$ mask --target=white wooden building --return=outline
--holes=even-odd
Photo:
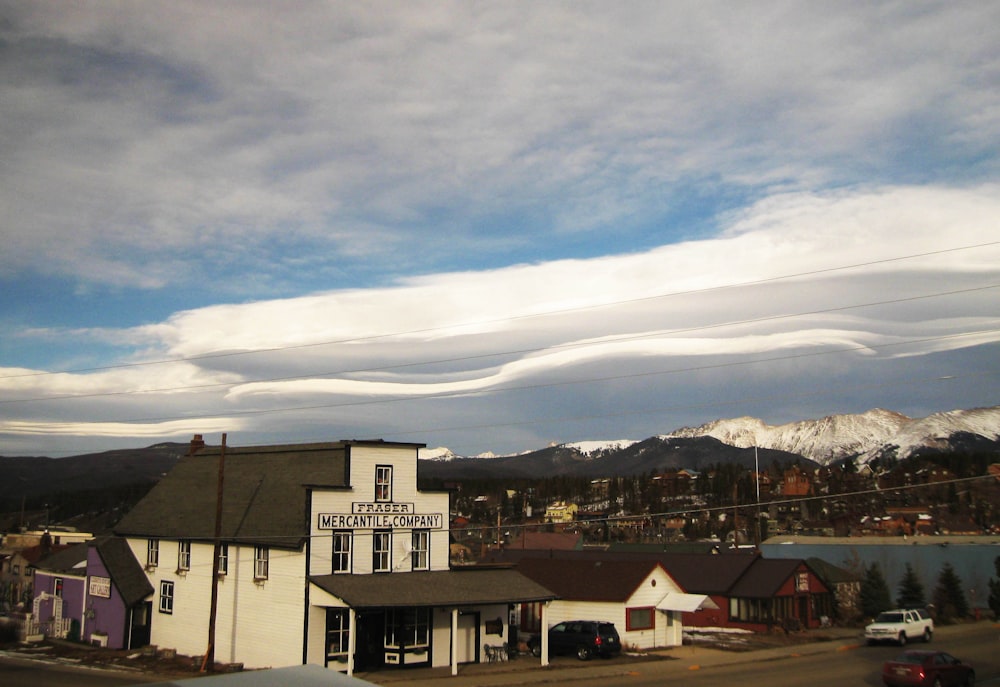
[[[197,436],[191,451],[119,524],[115,531],[126,539],[155,589],[150,643],[188,655],[204,655],[208,648],[213,576],[217,583],[214,653],[216,661],[242,663],[249,668],[315,664],[351,673],[397,665],[451,666],[484,660],[484,646],[506,644],[510,638],[510,620],[517,603],[550,601],[555,594],[513,570],[453,570],[449,569],[448,493],[417,490],[417,459],[421,444],[358,441],[237,448],[204,448]],[[213,563],[219,464],[224,463],[219,561]]]

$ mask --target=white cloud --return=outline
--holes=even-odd
[[[6,369],[0,380],[0,400],[18,411],[0,430],[12,435],[39,434],[51,423],[53,435],[137,436],[215,431],[238,427],[267,437],[281,427],[300,426],[324,433],[327,414],[381,432],[386,428],[457,427],[491,416],[495,425],[525,420],[526,404],[511,403],[515,389],[533,390],[554,409],[565,405],[586,416],[603,394],[629,380],[638,403],[658,403],[655,384],[667,385],[672,400],[724,394],[723,388],[784,377],[792,367],[803,376],[871,383],[875,368],[938,356],[939,376],[952,373],[947,360],[1000,342],[1000,325],[995,310],[1000,245],[952,250],[992,242],[1000,207],[995,187],[968,190],[904,187],[828,194],[779,194],[733,217],[719,238],[662,246],[649,251],[584,260],[565,260],[483,271],[414,276],[388,288],[335,291],[288,299],[216,306],[178,313],[162,322],[124,331],[96,330],[95,335],[156,349],[152,359],[185,361],[74,374],[24,376],[24,370]],[[70,394],[97,395],[93,403],[72,400],[11,404],[12,400]],[[479,438],[473,451],[507,448],[502,429]],[[440,406],[456,396],[465,398],[461,408]],[[410,399],[402,417],[395,401]],[[893,405],[877,399],[861,405]]]

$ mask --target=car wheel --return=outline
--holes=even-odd
[[[938,677],[937,676],[932,684],[932,687],[942,687],[942,683],[940,678]]]
[[[535,657],[541,657],[541,648],[540,644],[533,644],[530,646],[531,654]]]
[[[905,646],[907,642],[907,637],[905,632],[900,632],[898,636],[898,644],[901,646]]]
[[[923,635],[923,641],[926,643],[930,642],[932,638],[932,632],[929,628],[925,628]]]
[[[589,647],[581,645],[577,649],[576,655],[579,660],[584,661],[588,660],[591,656],[591,651]]]
[[[974,671],[970,671],[968,674],[964,684],[967,687],[974,687],[975,681],[975,675]]]

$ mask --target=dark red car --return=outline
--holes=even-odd
[[[975,673],[971,666],[943,651],[911,650],[902,653],[894,659],[884,664],[882,674],[883,683],[888,687],[974,687]]]

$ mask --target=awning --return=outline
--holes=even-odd
[[[479,569],[472,567],[441,571],[431,571],[384,574],[341,575],[335,574],[312,576],[310,580],[312,584],[354,608],[450,606],[464,606],[548,601],[557,598],[554,593],[513,569]]]
[[[662,598],[655,608],[664,611],[671,611],[692,612],[705,609],[718,610],[718,605],[707,595],[681,593],[677,592],[669,592]]]

